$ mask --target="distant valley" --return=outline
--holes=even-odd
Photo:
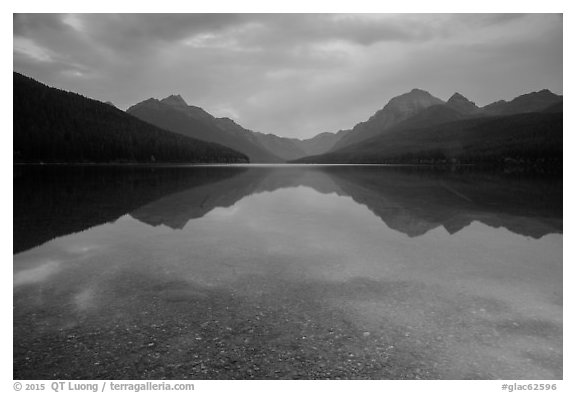
[[[272,134],[266,134],[246,129],[229,118],[216,118],[199,107],[188,105],[180,95],[173,95],[160,100],[151,98],[128,108],[127,113],[157,126],[180,134],[231,147],[247,155],[253,163],[276,163],[328,152],[348,132],[342,131],[335,133],[322,133],[312,138],[303,140],[282,137]]]

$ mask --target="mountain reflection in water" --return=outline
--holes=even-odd
[[[189,221],[202,217],[216,207],[229,207],[249,195],[300,186],[309,187],[321,193],[352,197],[355,202],[364,205],[390,228],[412,237],[422,235],[441,225],[452,235],[476,220],[492,227],[503,227],[517,234],[538,238],[550,233],[562,233],[562,182],[557,179],[529,178],[486,173],[450,172],[421,169],[361,166],[295,167],[286,166],[270,167],[226,167],[96,168],[92,167],[60,168],[18,168],[14,181],[14,252],[18,253],[60,236],[81,231],[93,226],[113,221],[126,214],[152,226],[163,225],[175,229],[182,229]]]
[[[75,379],[294,379],[299,378],[426,379],[562,379],[562,180],[471,172],[364,166],[84,167],[14,167],[14,379]]]

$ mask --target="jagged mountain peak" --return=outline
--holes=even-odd
[[[414,88],[408,93],[405,94],[422,94],[430,96],[431,94],[427,91],[422,89],[416,88]]]
[[[136,110],[147,107],[155,107],[160,105],[160,101],[154,98],[149,98],[147,99],[142,101],[129,107],[126,111],[127,113],[131,113],[131,114]]]
[[[188,105],[181,95],[177,94],[178,95],[171,95],[161,100],[162,103],[174,106],[182,106],[187,107]]]
[[[449,99],[446,104],[453,109],[463,114],[467,114],[479,111],[479,109],[474,102],[471,101],[456,91]]]
[[[469,102],[471,101],[458,92],[455,92],[449,99],[447,102],[461,101],[465,101]]]
[[[558,100],[562,99],[562,95],[558,95],[552,92],[548,89],[541,89],[543,90],[536,91],[521,95],[517,97],[510,101],[510,102],[526,100],[537,99],[547,99]]]
[[[409,115],[427,107],[444,103],[445,102],[436,97],[435,97],[425,90],[414,88],[411,91],[392,98],[383,109],[385,110],[400,111]]]
[[[390,99],[389,104],[397,102],[416,101],[424,100],[427,101],[431,100],[436,101],[443,103],[443,101],[435,97],[427,91],[421,89],[415,88],[409,92],[399,95]]]
[[[370,117],[367,121],[359,123],[355,126],[352,131],[339,140],[334,147],[336,149],[368,139],[384,132],[399,123],[421,112],[427,108],[432,106],[446,104],[443,100],[435,97],[425,90],[415,88],[408,92],[392,98],[385,106]]]

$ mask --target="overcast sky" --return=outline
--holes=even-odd
[[[545,88],[562,95],[562,16],[552,14],[506,15],[490,14],[429,15],[351,14],[186,14],[92,15],[20,14],[14,16],[14,69],[49,85],[76,92],[103,101],[111,101],[122,110],[149,97],[162,98],[171,94],[181,94],[189,104],[199,106],[218,117],[229,116],[248,129],[292,137],[310,137],[320,132],[350,128],[384,106],[389,99],[417,87],[445,100],[456,91],[480,105]]]

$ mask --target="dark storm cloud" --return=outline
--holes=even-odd
[[[444,99],[457,90],[482,105],[500,98],[511,98],[524,92],[545,88],[562,93],[562,19],[559,15],[475,14],[448,15],[316,14],[192,14],[46,15],[22,14],[14,16],[14,68],[43,82],[105,101],[109,100],[123,108],[147,98],[179,93],[191,104],[201,106],[215,115],[232,117],[248,128],[288,136],[311,136],[320,131],[332,131],[349,127],[367,118],[395,95],[419,86]]]

